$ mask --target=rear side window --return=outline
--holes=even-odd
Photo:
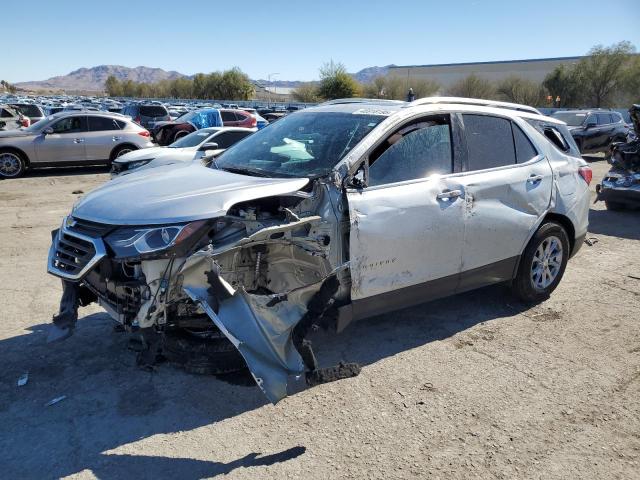
[[[468,159],[467,171],[483,170],[508,165],[516,164],[516,155],[511,125],[511,121],[506,119],[484,115],[463,114],[464,129],[467,143]]]
[[[89,127],[89,131],[99,131],[120,130],[120,128],[114,119],[106,117],[95,117],[91,116],[88,117]]]
[[[553,124],[547,123],[543,121],[530,119],[525,120],[539,132],[546,137],[555,148],[566,154],[579,158],[581,158],[579,150],[569,130],[566,125]]]
[[[147,117],[161,117],[168,116],[168,112],[165,107],[157,105],[153,105],[149,106],[140,106],[140,115]]]
[[[238,120],[236,115],[234,112],[226,111],[221,111],[221,114],[223,122],[233,121],[237,121]]]
[[[513,135],[516,151],[516,159],[519,164],[527,162],[536,157],[538,154],[528,137],[522,131],[519,126],[512,122]]]
[[[597,116],[597,121],[598,125],[605,125],[611,123],[611,118],[610,114],[604,113],[598,113]]]
[[[433,120],[425,119],[404,127],[389,137],[371,156],[371,165],[369,171],[369,185],[373,186],[423,178],[436,174],[448,174],[452,172],[452,155],[451,130],[448,122],[439,118]]]

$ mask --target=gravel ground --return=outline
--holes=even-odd
[[[57,307],[61,282],[45,273],[50,231],[58,226],[81,190],[85,192],[107,180],[104,170],[69,170],[35,173],[23,179],[0,182],[0,276],[5,297],[0,324],[0,456],[1,476],[8,479],[85,478],[206,478],[226,474],[231,478],[489,478],[566,479],[640,478],[640,212],[607,212],[601,203],[592,206],[590,235],[599,241],[583,248],[569,264],[563,281],[550,300],[528,309],[515,302],[504,287],[492,287],[362,322],[335,336],[319,334],[313,339],[320,362],[328,366],[342,359],[363,364],[359,377],[314,387],[272,406],[242,375],[225,380],[189,374],[165,364],[152,374],[137,368],[125,334],[113,332],[112,322],[98,306],[83,308],[75,336],[59,344],[46,345],[46,326]],[[608,169],[604,161],[593,161],[594,185]],[[17,387],[17,379],[28,371],[28,385]],[[64,394],[66,398],[49,407],[44,404]]]

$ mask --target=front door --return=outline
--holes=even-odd
[[[464,192],[453,171],[453,156],[452,131],[448,114],[419,118],[404,125],[390,136],[369,157],[369,175],[366,188],[347,190],[351,228],[350,233],[350,262],[352,286],[351,293],[354,319],[370,316],[453,293],[457,285],[462,257]]]
[[[541,155],[521,127],[507,118],[488,115],[462,114],[468,156],[463,167],[464,173],[459,179],[465,192],[463,257],[460,290],[466,290],[512,278],[517,261],[540,218],[545,214],[550,204],[553,180],[552,170],[547,158]]]
[[[85,142],[87,131],[87,125],[86,116],[82,115],[72,115],[60,119],[51,126],[53,133],[40,135],[34,140],[37,159],[37,163],[45,163],[82,162],[86,160]]]

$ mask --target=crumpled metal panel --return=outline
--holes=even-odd
[[[215,324],[232,342],[243,356],[257,384],[270,401],[275,404],[291,392],[301,390],[306,385],[304,364],[300,355],[292,343],[291,333],[306,311],[303,304],[285,300],[271,306],[266,305],[273,300],[271,296],[260,296],[248,294],[243,288],[237,290],[228,298],[220,302],[218,313],[214,311],[212,299],[201,290],[187,286],[183,290],[203,308]]]
[[[189,163],[184,165],[171,165],[148,170],[145,175],[124,175],[113,180],[83,196],[73,209],[72,215],[86,220],[113,225],[143,225],[166,224],[214,218],[224,215],[232,205],[254,199],[293,193],[304,187],[310,180],[306,178],[263,178],[237,174]]]

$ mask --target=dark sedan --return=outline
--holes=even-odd
[[[204,128],[219,127],[223,127],[223,121],[219,110],[214,108],[205,108],[188,112],[172,121],[166,122],[158,122],[152,132],[153,139],[159,146],[166,146],[191,133]]]
[[[609,152],[610,145],[615,142],[625,142],[627,137],[628,129],[620,113],[614,111],[604,110],[573,110],[556,112],[551,116],[567,123],[570,131],[579,149],[581,154],[604,152]]]

